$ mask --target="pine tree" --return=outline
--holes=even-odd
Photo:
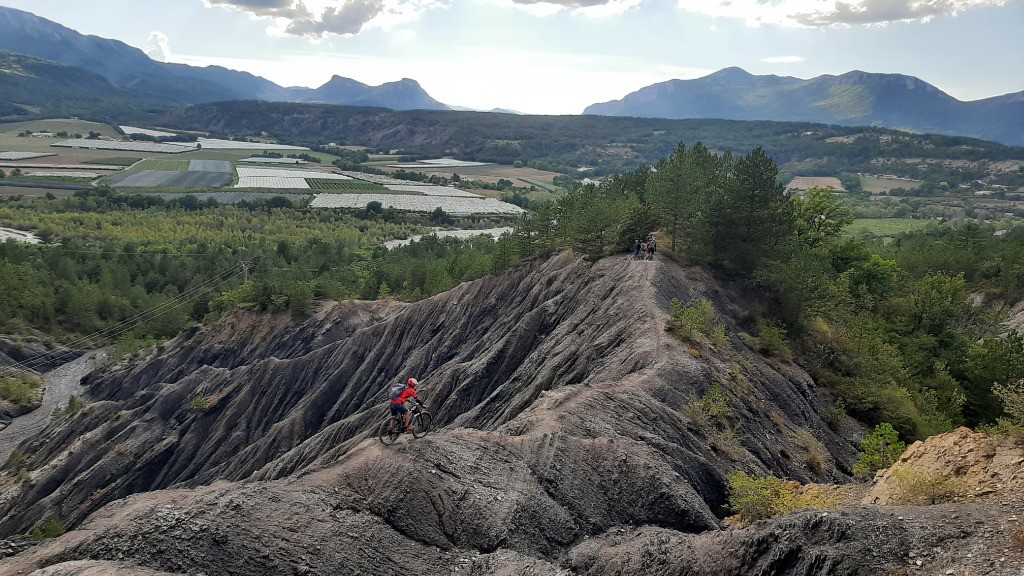
[[[718,196],[710,218],[710,232],[715,258],[721,265],[743,275],[751,274],[766,259],[778,254],[785,239],[790,236],[793,218],[793,207],[786,195],[784,185],[778,181],[778,167],[762,148],[758,148],[735,162],[731,176],[726,182],[722,194]]]

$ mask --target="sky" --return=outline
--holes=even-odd
[[[579,114],[589,104],[618,99],[642,87],[661,81],[698,78],[733,65],[754,73],[806,78],[855,70],[913,75],[961,100],[975,100],[1024,90],[1024,0],[249,0],[0,0],[0,5],[25,10],[86,34],[121,40],[159,60],[201,66],[214,64],[252,73],[286,86],[319,87],[336,74],[373,85],[405,78],[416,79],[432,97],[446,104],[485,110],[498,108],[536,114]]]

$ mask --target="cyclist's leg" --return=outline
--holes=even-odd
[[[395,426],[404,421],[407,422],[408,418],[407,410],[403,404],[399,404],[391,403],[390,405],[392,417],[392,425]]]
[[[402,430],[405,431],[407,429],[410,415],[409,411],[404,404],[398,404],[392,403],[392,409],[397,415],[401,414],[396,423],[402,423],[403,425]]]

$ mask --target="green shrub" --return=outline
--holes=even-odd
[[[992,391],[1002,401],[1004,410],[1012,420],[1019,424],[1024,425],[1024,380],[1018,380],[1017,382],[1008,384],[998,384],[993,385]]]
[[[748,524],[760,520],[774,518],[805,509],[835,509],[842,505],[844,498],[839,490],[829,487],[814,490],[804,489],[796,482],[789,482],[773,476],[754,477],[744,472],[738,472],[728,476],[728,509],[736,513],[741,524]]]
[[[839,399],[834,402],[822,417],[823,419],[830,429],[836,430],[839,426],[847,417],[846,407],[842,399]]]
[[[784,328],[773,322],[767,321],[762,319],[759,323],[759,351],[765,353],[787,359],[791,359],[792,356],[789,344],[786,338],[786,332]]]
[[[36,541],[40,541],[46,539],[58,537],[67,532],[66,527],[60,519],[55,515],[50,515],[43,523],[32,530],[30,534],[31,538]]]
[[[85,407],[86,403],[81,398],[76,395],[70,395],[67,406],[62,409],[60,408],[55,409],[52,415],[52,419],[56,420],[79,411],[80,410]]]
[[[192,406],[195,411],[200,412],[206,412],[211,406],[209,398],[203,394],[197,394],[194,398],[192,402]]]
[[[728,429],[729,424],[727,418],[732,413],[724,390],[719,383],[714,383],[700,400],[686,405],[683,411],[694,420],[704,423],[714,423]]]
[[[701,299],[686,308],[677,300],[673,300],[669,303],[672,316],[668,323],[668,329],[685,341],[696,341],[701,338],[705,338],[714,342],[725,340],[724,326],[720,321],[712,304],[706,300]]]
[[[893,488],[893,495],[892,502],[896,504],[906,504],[929,505],[946,503],[968,495],[968,488],[965,482],[952,476],[930,472],[906,469],[895,467],[890,476],[889,481]]]
[[[1024,379],[1007,385],[995,383],[992,388],[993,394],[1002,401],[1004,412],[1009,416],[997,418],[996,423],[991,425],[981,426],[977,429],[987,434],[1005,436],[1015,439],[1020,442],[1024,442]]]
[[[42,382],[39,378],[27,373],[22,373],[16,376],[9,376],[0,378],[0,399],[5,400],[16,405],[29,405],[38,402],[40,398],[38,391],[42,386]]]
[[[4,469],[9,470],[21,470],[25,465],[27,460],[24,454],[16,449],[11,454],[4,465]]]
[[[867,477],[872,475],[878,470],[892,466],[906,449],[905,443],[899,440],[899,436],[895,429],[888,423],[883,422],[875,427],[874,431],[861,442],[861,455],[853,470],[855,475],[861,477]]]

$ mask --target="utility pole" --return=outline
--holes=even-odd
[[[244,283],[248,283],[249,269],[254,267],[254,263],[250,261],[244,261],[240,262],[241,267],[242,266],[244,274]]]

